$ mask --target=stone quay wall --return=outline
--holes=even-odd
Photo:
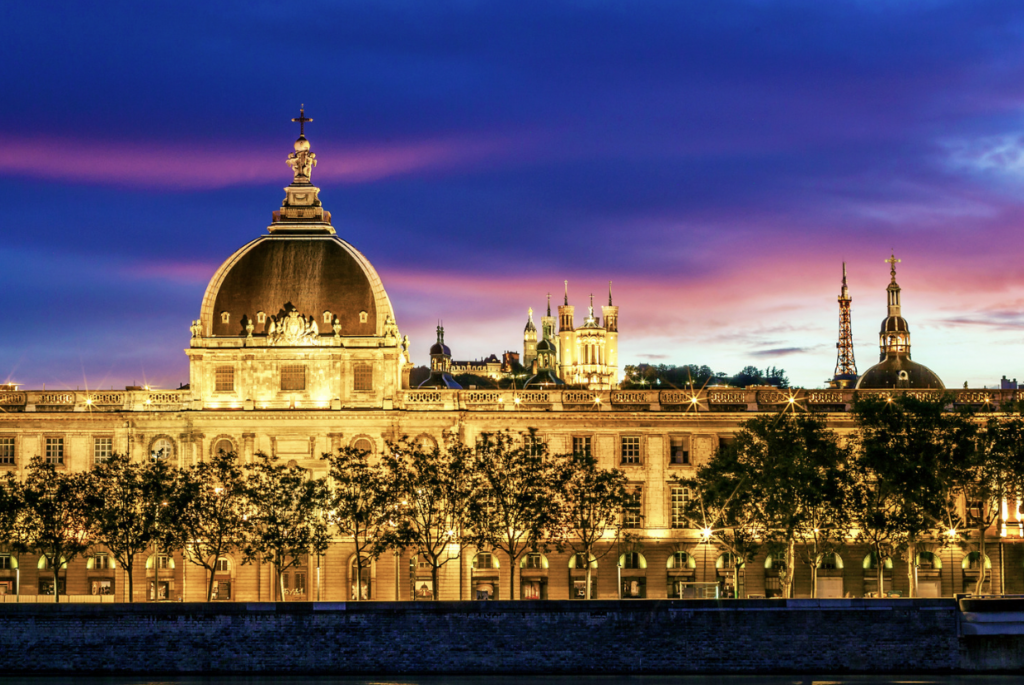
[[[0,672],[30,674],[341,673],[362,674],[437,673],[702,673],[951,672],[961,669],[960,613],[953,599],[835,600],[693,600],[416,603],[373,602],[355,603],[201,604],[193,603],[77,605],[0,604]]]

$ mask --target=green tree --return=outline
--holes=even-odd
[[[920,543],[941,526],[947,502],[952,491],[957,465],[970,463],[975,449],[976,423],[966,414],[945,412],[945,407],[952,398],[920,399],[908,394],[895,397],[870,396],[857,401],[853,409],[860,429],[853,467],[855,478],[853,516],[859,539],[870,545],[875,556],[879,591],[884,591],[884,560],[902,552],[906,557],[911,597],[917,595],[915,567]]]
[[[545,534],[553,522],[554,492],[551,485],[555,475],[554,461],[545,445],[531,428],[521,439],[507,431],[480,435],[470,467],[478,481],[475,491],[479,496],[471,500],[469,510],[472,532],[467,541],[478,548],[502,550],[510,561],[509,599],[514,599],[515,575],[520,557],[528,550],[540,549]]]
[[[14,541],[16,549],[33,552],[43,556],[53,574],[54,601],[59,603],[60,589],[60,569],[66,569],[71,561],[89,548],[94,527],[96,508],[93,496],[95,485],[91,472],[71,472],[61,469],[39,457],[34,457],[29,464],[28,473],[20,490],[21,512],[14,526]]]
[[[352,538],[355,546],[356,584],[353,590],[353,600],[363,599],[362,582],[366,560],[377,559],[388,547],[389,537],[396,522],[396,494],[394,486],[383,467],[378,464],[371,464],[368,451],[347,447],[321,457],[329,464],[327,504],[330,522],[334,524],[341,535]]]
[[[751,491],[745,484],[749,476],[740,466],[737,450],[737,444],[733,443],[719,448],[711,460],[699,468],[692,478],[673,476],[672,480],[688,488],[692,494],[684,507],[684,514],[690,528],[699,531],[703,544],[718,543],[728,551],[735,566],[738,593],[746,566],[761,549],[765,535],[764,522],[752,500]]]
[[[978,449],[971,451],[964,450],[965,461],[953,465],[955,472],[953,487],[954,495],[962,500],[964,514],[963,519],[967,527],[974,530],[977,535],[977,545],[982,567],[975,589],[976,594],[982,594],[985,579],[984,564],[988,529],[999,523],[1002,515],[1002,502],[1024,491],[1024,421],[1018,415],[1007,418],[992,417],[988,419],[978,437]]]
[[[330,540],[329,526],[327,522],[328,490],[324,479],[313,479],[307,470],[297,466],[282,464],[276,457],[257,452],[254,462],[246,466],[245,490],[248,503],[247,533],[242,546],[246,563],[258,559],[270,560],[276,572],[278,590],[283,601],[284,597],[283,573],[290,568],[301,565],[304,556],[320,556],[327,550]]]
[[[430,563],[434,601],[439,597],[438,570],[451,561],[460,557],[462,546],[466,543],[469,508],[477,495],[471,468],[473,452],[455,437],[449,437],[443,450],[436,446],[428,447],[403,439],[397,443],[390,443],[382,461],[389,479],[395,488],[397,503],[397,525],[387,537],[389,545],[403,548],[412,547],[417,555],[421,555]]]
[[[207,601],[211,601],[217,560],[224,555],[240,551],[244,540],[247,526],[247,496],[243,474],[235,452],[221,452],[210,459],[177,471],[166,498],[168,506],[164,508],[159,523],[159,543],[165,548],[180,549],[187,560],[204,568],[208,572]]]
[[[556,490],[555,518],[551,526],[551,538],[560,549],[568,548],[586,564],[586,596],[589,600],[592,594],[592,580],[591,569],[594,563],[612,551],[624,538],[623,530],[625,510],[630,502],[626,475],[615,469],[604,469],[599,466],[597,459],[588,454],[582,452],[563,455],[558,458],[558,471],[551,481]],[[598,542],[609,541],[603,549],[598,548]]]
[[[738,490],[733,502],[749,508],[748,517],[774,552],[773,558],[783,557],[780,579],[784,597],[791,598],[798,546],[816,542],[822,538],[822,528],[839,526],[845,533],[845,507],[848,488],[847,451],[840,443],[838,437],[818,418],[807,415],[780,414],[752,419],[744,423],[730,449],[719,450],[700,476],[710,493],[723,493]],[[721,483],[709,483],[714,478],[721,479]]]
[[[131,461],[127,455],[114,454],[105,462],[98,465],[94,471],[95,485],[95,541],[105,546],[126,572],[128,580],[128,602],[134,602],[133,570],[136,556],[146,551],[157,538],[161,513],[167,503],[165,499],[170,489],[170,472],[164,459],[149,459],[141,463]]]

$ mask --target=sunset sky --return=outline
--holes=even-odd
[[[620,313],[620,363],[704,364],[732,374],[745,365],[784,367],[795,386],[820,387],[835,369],[841,263],[848,262],[856,356],[861,373],[877,360],[890,250],[895,251],[914,360],[933,368],[949,387],[996,385],[1002,375],[1024,379],[1024,10],[1022,2],[857,1],[571,2],[331,2],[3,3],[0,51],[0,377],[32,387],[116,387],[137,382],[172,388],[189,379],[185,347],[209,277],[234,250],[264,232],[292,174],[284,161],[296,136],[299,104],[316,120],[306,128],[319,162],[312,178],[340,236],[365,253],[380,274],[417,363],[425,363],[438,318],[457,360],[521,349],[527,308],[542,309],[548,291],[560,302],[564,279],[581,322],[589,293],[603,303],[611,279]]]

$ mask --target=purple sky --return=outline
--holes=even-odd
[[[1024,3],[891,1],[565,3],[537,2],[103,3],[5,3],[0,9],[5,36],[0,45],[0,289],[7,305],[0,335],[0,376],[33,387],[116,387],[135,382],[174,387],[188,378],[184,349],[209,276],[235,249],[263,232],[291,177],[283,161],[291,148],[299,102],[315,120],[306,130],[320,163],[313,175],[338,232],[375,263],[418,362],[424,362],[439,317],[457,359],[521,349],[527,307],[542,309],[547,291],[559,296],[565,278],[579,313],[591,291],[602,302],[610,279],[620,306],[620,362],[696,363],[732,373],[748,364],[785,367],[795,385],[819,387],[834,371],[840,262],[848,261],[857,360],[861,372],[877,359],[877,329],[884,315],[889,249],[895,249],[914,355],[953,387],[994,385],[1003,374],[1022,377],[1024,286]]]

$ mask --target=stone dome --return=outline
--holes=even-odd
[[[264,334],[271,317],[286,314],[292,309],[313,321],[321,334],[333,334],[333,322],[337,319],[342,336],[379,336],[384,334],[384,323],[393,310],[378,275],[367,259],[351,245],[333,234],[272,234],[261,237],[245,245],[224,262],[211,280],[204,296],[200,320],[204,336],[223,337],[246,336],[246,322],[254,323],[254,335]]]
[[[856,389],[888,389],[899,388],[922,389],[945,389],[944,385],[940,378],[935,373],[925,366],[913,361],[905,356],[890,356],[868,369],[860,378],[857,384]]]

